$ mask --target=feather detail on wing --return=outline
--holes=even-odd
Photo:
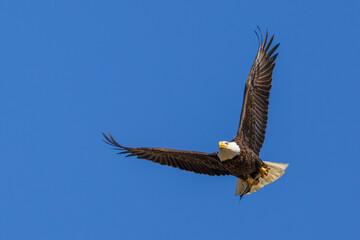
[[[149,160],[159,164],[166,165],[185,170],[201,174],[214,175],[229,175],[230,173],[222,164],[218,158],[216,153],[206,153],[190,151],[186,151],[163,148],[135,148],[125,147],[117,143],[109,132],[109,137],[103,133],[105,139],[104,142],[115,148],[115,150],[121,151],[117,154],[129,154],[125,157],[136,156],[137,158]]]
[[[264,142],[268,116],[269,95],[272,84],[272,75],[278,53],[274,54],[279,45],[279,43],[270,49],[270,47],[273,41],[274,35],[268,41],[268,33],[267,31],[264,41],[261,35],[260,45],[254,62],[247,80],[245,87],[242,111],[240,121],[238,132],[234,140],[240,142],[240,141],[245,142],[247,146],[259,155],[263,142]]]

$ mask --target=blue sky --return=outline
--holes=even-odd
[[[360,234],[358,225],[360,216],[359,197],[359,107],[360,3],[356,1],[245,1],[81,1],[1,1],[0,6],[0,99],[1,118],[0,185],[0,239],[241,239],[258,237],[270,239],[349,239]],[[219,140],[231,140],[236,132],[240,115],[244,85],[257,50],[256,25],[275,34],[275,41],[281,43],[273,79],[266,139],[261,154],[262,160],[290,163],[286,173],[281,179],[240,201],[234,197],[236,181],[235,177],[214,177],[199,175],[137,159],[119,156],[102,142],[101,131],[110,131],[119,142],[127,146],[150,146],[216,152]]]

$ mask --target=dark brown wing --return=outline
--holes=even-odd
[[[247,146],[259,155],[263,142],[264,142],[268,116],[269,95],[272,84],[272,75],[275,64],[275,60],[279,53],[273,54],[279,46],[279,43],[270,50],[269,50],[273,41],[274,35],[271,38],[268,43],[268,32],[266,32],[265,40],[261,39],[260,46],[246,83],[245,87],[243,104],[239,127],[237,134],[233,141],[241,141],[245,142]]]
[[[166,165],[185,170],[201,174],[214,175],[229,175],[230,173],[224,167],[218,158],[216,153],[205,153],[190,151],[186,151],[176,150],[164,148],[133,148],[125,147],[117,143],[109,132],[109,137],[103,133],[105,138],[104,142],[116,148],[115,149],[121,151],[117,154],[130,154],[126,157],[132,156],[136,156],[141,159],[146,159],[164,165]]]

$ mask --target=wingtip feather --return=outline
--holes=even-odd
[[[114,150],[118,150],[123,151],[118,153],[118,154],[122,154],[127,153],[127,148],[119,144],[113,137],[109,131],[108,135],[110,136],[107,136],[103,131],[102,133],[105,139],[103,139],[104,142],[113,147],[114,147]]]

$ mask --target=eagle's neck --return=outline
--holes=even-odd
[[[233,158],[240,154],[241,148],[234,142],[229,143],[229,144],[228,148],[220,148],[218,154],[218,156],[221,161],[225,161]]]

